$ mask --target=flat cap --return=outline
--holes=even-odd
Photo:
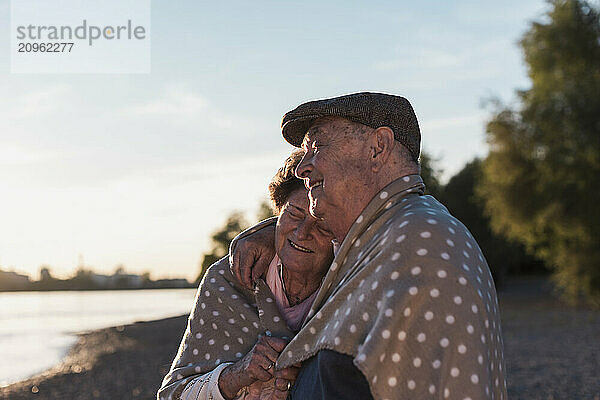
[[[393,130],[395,139],[407,148],[411,153],[413,160],[417,161],[420,153],[420,143],[421,137],[418,122],[414,111],[409,101],[404,97],[380,93],[362,92],[332,98],[312,101],[304,103],[284,115],[282,121],[282,132],[285,140],[294,146],[300,147],[304,137],[310,126],[316,119],[328,116],[338,116],[374,128],[385,126]]]

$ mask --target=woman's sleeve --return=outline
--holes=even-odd
[[[213,370],[194,379],[186,385],[181,395],[181,400],[225,400],[220,391],[218,384],[220,375],[224,368],[233,363],[223,363]]]

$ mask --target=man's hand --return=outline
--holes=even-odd
[[[221,392],[224,397],[230,399],[234,397],[240,389],[257,381],[267,382],[276,376],[275,363],[280,353],[288,342],[284,339],[273,337],[261,336],[251,350],[241,359],[237,362],[225,368],[220,375],[218,384]],[[293,373],[288,371],[285,376],[294,376]],[[286,370],[276,372],[281,373]]]
[[[243,286],[251,290],[253,289],[253,282],[264,274],[275,255],[275,225],[268,225],[249,235],[238,240],[229,259],[232,272]]]

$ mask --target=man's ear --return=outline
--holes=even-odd
[[[379,172],[388,160],[394,147],[394,134],[391,128],[383,126],[376,129],[372,132],[371,137],[372,138],[370,148],[371,164],[373,172]]]

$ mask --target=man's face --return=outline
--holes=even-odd
[[[302,143],[305,154],[296,170],[296,175],[304,181],[306,186],[309,190],[310,206],[311,213],[317,218],[322,218],[329,229],[339,241],[343,240],[353,222],[375,194],[373,186],[372,174],[369,162],[368,132],[360,134],[355,133],[356,125],[345,119],[337,117],[327,117],[316,120],[309,129]]]

